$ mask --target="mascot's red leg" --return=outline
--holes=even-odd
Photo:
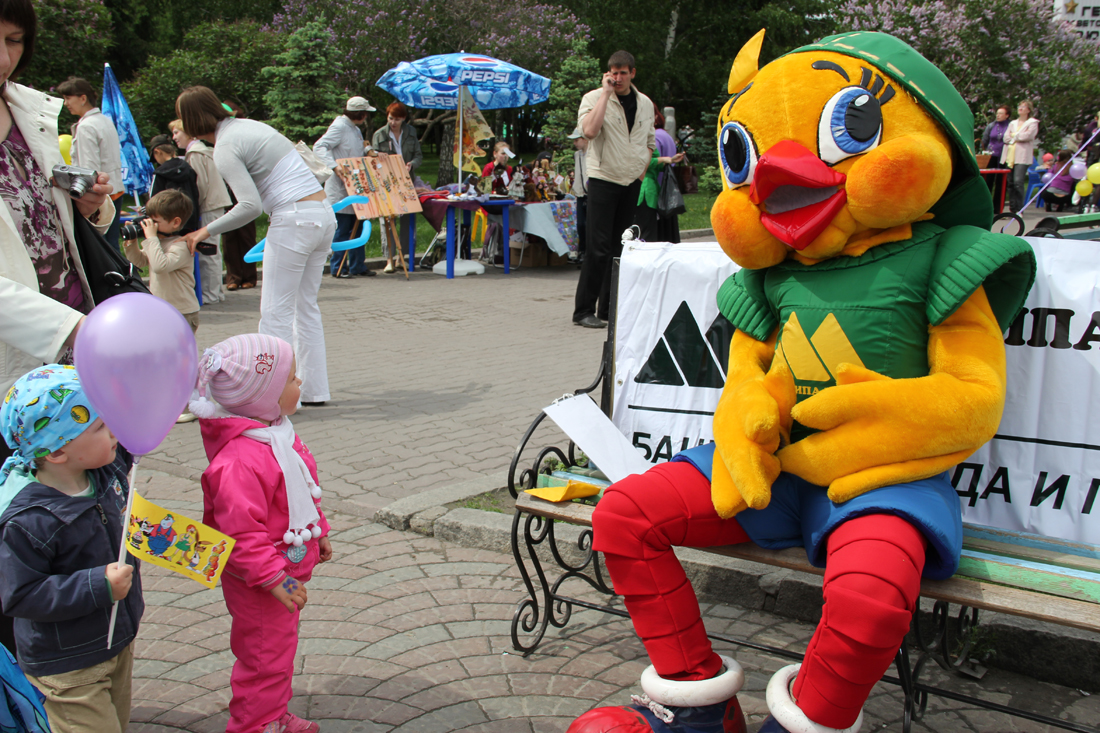
[[[846,729],[855,724],[871,689],[889,667],[908,629],[917,602],[927,543],[920,531],[902,518],[892,515],[870,515],[850,520],[833,531],[828,540],[828,554],[824,584],[824,604],[822,617],[791,690],[796,706],[811,722],[834,729]],[[785,723],[783,711],[772,705],[772,692],[769,688],[769,708],[780,725]]]
[[[749,538],[735,520],[720,519],[711,502],[709,481],[687,462],[668,462],[617,483],[606,490],[593,515],[594,547],[603,553],[616,592],[624,596],[625,606],[653,664],[643,673],[641,685],[647,696],[633,706],[599,708],[582,715],[568,728],[568,733],[629,733],[682,731],[686,733],[745,733],[744,720],[735,696],[743,680],[743,673],[734,660],[719,657],[712,649],[703,625],[696,595],[673,551],[674,546],[703,547],[746,542]]]
[[[735,519],[722,520],[716,513],[711,498],[709,481],[687,462],[670,462],[654,467],[642,475],[634,475],[607,488],[593,514],[594,546],[603,553],[616,592],[624,596],[625,605],[658,675],[668,680],[706,680],[720,671],[722,664],[707,638],[695,593],[672,547],[704,547],[734,544],[750,540]]]

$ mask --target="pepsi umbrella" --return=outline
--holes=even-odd
[[[126,191],[136,197],[149,191],[152,182],[153,170],[133,117],[109,64],[105,64],[101,111],[112,120],[120,139],[123,185]],[[116,187],[118,182],[112,182]]]
[[[548,100],[551,83],[549,79],[509,63],[486,56],[461,53],[452,53],[426,57],[412,62],[402,62],[387,72],[377,81],[377,85],[405,104],[419,109],[458,109],[459,86],[467,87],[480,109],[504,109],[536,104]]]

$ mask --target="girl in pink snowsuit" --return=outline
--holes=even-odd
[[[320,492],[315,459],[295,433],[288,417],[296,411],[302,381],[295,376],[295,359],[289,343],[272,336],[250,334],[230,338],[205,351],[200,360],[196,399],[189,404],[199,418],[203,441],[211,465],[203,472],[204,522],[237,540],[222,575],[223,596],[232,618],[230,645],[236,659],[231,676],[232,695],[227,733],[316,733],[320,726],[288,713],[300,611],[307,601],[306,587],[316,563],[330,560],[333,551],[327,536],[329,526],[319,507]]]

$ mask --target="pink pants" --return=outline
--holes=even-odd
[[[251,587],[227,572],[222,575],[222,590],[231,618],[230,647],[236,659],[231,676],[232,697],[229,705],[230,717],[225,733],[259,733],[269,723],[280,718],[286,711],[291,698],[294,661],[298,640],[299,611],[292,613],[266,589]],[[317,541],[312,541],[307,554],[299,564],[287,566],[287,573],[303,582],[308,581],[318,557]]]

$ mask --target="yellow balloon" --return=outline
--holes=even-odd
[[[72,164],[71,157],[72,135],[64,134],[58,136],[60,152],[66,164],[70,165]]]
[[[1088,167],[1087,174],[1087,180],[1094,184],[1100,184],[1100,163],[1095,163]]]
[[[1081,180],[1076,185],[1076,192],[1082,197],[1088,197],[1093,191],[1094,187],[1092,183],[1087,180]]]

